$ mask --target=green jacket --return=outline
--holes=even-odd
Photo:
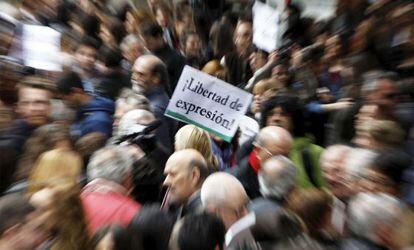
[[[320,157],[324,149],[321,147],[312,143],[314,141],[307,137],[297,137],[299,138],[294,138],[293,147],[290,154],[290,158],[294,164],[298,167],[298,187],[303,188],[309,188],[314,187],[307,174],[305,168],[303,161],[302,152],[306,147],[308,150],[312,167],[312,171],[314,180],[319,184],[319,187],[325,187],[326,183],[322,175],[322,171],[320,165]]]

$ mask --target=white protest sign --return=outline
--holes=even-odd
[[[230,142],[238,127],[240,117],[244,115],[252,99],[253,95],[223,81],[191,67],[185,66],[172,97],[166,110],[165,115],[181,121],[193,124],[209,132],[218,136],[226,141]]]
[[[61,71],[62,69],[60,58],[60,52],[61,34],[57,31],[51,28],[45,26],[35,25],[23,25],[22,40],[22,57],[24,65],[38,69],[52,71]]]
[[[253,7],[253,42],[257,47],[270,53],[277,48],[278,34],[278,30],[279,14],[277,10],[273,8],[266,4],[256,1]]]

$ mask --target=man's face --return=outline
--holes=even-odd
[[[253,34],[252,30],[252,26],[251,24],[247,22],[242,22],[244,23],[239,24],[236,29],[234,35],[234,42],[238,52],[241,53],[247,52],[247,50],[251,47],[252,43],[252,34]]]
[[[19,98],[18,102],[17,111],[20,115],[23,118],[30,124],[36,126],[40,126],[48,123],[49,119],[49,115],[51,111],[51,105],[50,101],[52,97],[50,91],[42,89],[27,87],[22,87],[19,91]]]
[[[144,90],[147,90],[154,84],[152,72],[152,67],[147,61],[147,60],[140,58],[138,58],[133,67],[132,72],[131,80],[133,85],[138,85],[138,87]]]
[[[378,105],[382,108],[385,109],[385,112],[391,112],[397,103],[398,91],[397,87],[395,85],[391,80],[383,79],[382,80],[378,80],[379,87],[378,88],[374,93],[372,93],[367,97],[368,101],[369,101]]]
[[[272,109],[268,114],[266,122],[266,126],[279,126],[289,131],[292,131],[292,123],[291,118],[286,112],[285,113],[281,107],[276,107]]]
[[[289,79],[289,73],[287,67],[283,65],[278,65],[274,67],[272,71],[272,78],[276,79],[281,82],[284,86],[287,86]]]
[[[345,163],[343,159],[331,159],[327,156],[322,162],[323,175],[331,190],[334,195],[339,198],[345,198],[349,195],[350,189],[348,179],[349,179],[348,174],[345,170]]]
[[[84,70],[88,71],[92,70],[95,66],[95,64],[97,56],[97,52],[95,48],[86,46],[80,46],[76,52],[75,57],[80,67]]]
[[[170,202],[174,204],[182,204],[187,201],[187,199],[195,192],[196,182],[198,182],[194,180],[192,172],[187,165],[189,163],[184,163],[181,159],[171,158],[167,161],[164,173],[166,178],[163,185],[169,187]]]
[[[198,56],[200,53],[201,47],[201,43],[200,38],[196,35],[192,35],[190,36],[189,36],[186,42],[185,49],[186,49],[186,53],[187,55]]]

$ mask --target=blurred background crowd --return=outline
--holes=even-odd
[[[0,3],[0,249],[110,249],[117,250],[140,249],[150,250],[165,249],[410,249],[414,244],[414,3],[409,0],[351,0],[325,1],[331,8],[330,14],[313,6],[314,15],[303,15],[313,1],[261,1],[279,14],[279,22],[267,24],[278,27],[277,50],[266,51],[253,44],[254,27],[253,0],[161,0],[135,1],[82,0],[7,0]],[[198,127],[173,120],[164,114],[185,64],[251,93],[254,97],[230,143]]]

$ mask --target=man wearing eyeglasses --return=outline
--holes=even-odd
[[[242,184],[250,198],[253,199],[261,196],[257,175],[263,163],[268,159],[274,156],[281,155],[288,157],[291,149],[293,140],[289,132],[284,128],[276,126],[269,126],[262,129],[257,136],[253,144],[254,148],[252,152],[244,159],[240,163],[238,167],[233,168],[232,173]]]

